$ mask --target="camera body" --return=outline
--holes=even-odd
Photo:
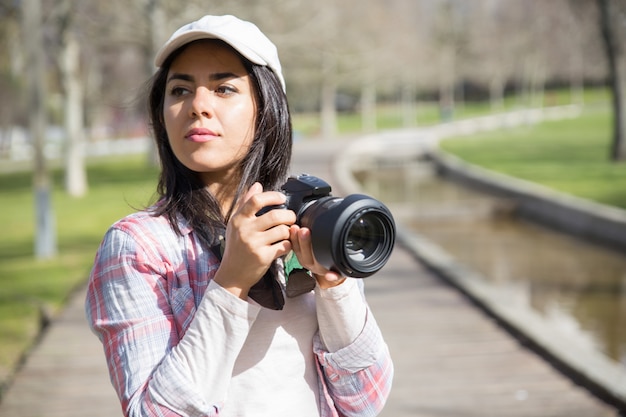
[[[349,277],[364,278],[373,274],[382,268],[390,256],[395,242],[395,224],[390,211],[382,202],[363,194],[353,194],[343,198],[331,196],[331,186],[320,178],[306,174],[290,177],[281,188],[287,199],[286,203],[280,207],[294,211],[297,217],[296,224],[310,229],[314,256],[316,260],[327,268]],[[261,211],[266,211],[277,207],[272,206]]]
[[[302,174],[294,177],[290,177],[287,181],[281,188],[282,192],[286,195],[287,199],[284,207],[295,212],[297,214],[304,211],[305,208],[313,202],[324,197],[330,197],[332,189],[328,183],[317,177],[306,174]]]

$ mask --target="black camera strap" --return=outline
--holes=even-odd
[[[274,263],[263,276],[249,291],[248,296],[263,307],[275,310],[282,310],[285,302],[282,289],[277,277],[278,272],[276,263]],[[315,288],[316,281],[307,270],[300,265],[295,254],[292,252],[285,257],[284,266],[287,279],[285,292],[288,297],[295,297],[309,292]],[[211,247],[211,251],[222,261],[225,245],[225,239],[220,236],[220,243]]]
[[[315,287],[316,281],[309,271],[301,266],[294,252],[292,251],[285,257],[284,264],[285,274],[287,282],[286,285],[286,293],[288,297],[295,297],[312,291]]]

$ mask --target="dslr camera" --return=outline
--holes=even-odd
[[[297,217],[296,224],[310,229],[314,256],[324,267],[349,277],[364,278],[373,274],[383,267],[391,255],[395,242],[395,223],[391,213],[383,203],[366,195],[353,194],[343,198],[331,196],[331,186],[318,177],[302,174],[302,175],[290,177],[281,189],[288,199],[284,205],[265,207],[258,215],[275,208],[289,209],[295,212]]]

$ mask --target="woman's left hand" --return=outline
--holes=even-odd
[[[344,282],[346,278],[339,274],[326,268],[315,259],[312,248],[311,233],[309,229],[295,225],[290,226],[290,239],[292,248],[296,255],[300,264],[312,273],[316,279],[320,288],[325,289],[338,285]]]

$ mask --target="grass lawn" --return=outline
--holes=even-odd
[[[320,135],[321,129],[321,121],[319,113],[298,113],[293,115],[293,128],[297,135],[308,137],[314,137]],[[390,104],[378,107],[376,115],[377,120],[376,125],[378,130],[392,129],[401,127],[403,122],[402,113],[398,106]],[[346,134],[352,134],[360,132],[362,128],[362,115],[357,111],[356,113],[339,113],[337,117],[337,131],[339,135]],[[431,125],[439,121],[439,115],[436,103],[430,102],[418,103],[414,112],[415,120],[415,124],[420,126]]]
[[[545,185],[554,189],[610,205],[626,208],[626,163],[613,163],[609,161],[611,130],[611,115],[607,106],[593,106],[584,112],[583,116],[578,119],[548,122],[533,126],[479,134],[468,137],[447,139],[441,143],[442,149],[456,155],[466,161],[499,172]]]
[[[92,264],[95,252],[106,230],[114,221],[131,212],[150,203],[155,189],[157,174],[156,168],[149,168],[144,157],[126,157],[96,163],[88,169],[90,189],[86,197],[78,199],[67,196],[61,188],[62,181],[61,172],[54,171],[53,205],[55,213],[58,238],[58,256],[51,260],[35,260],[33,255],[34,249],[34,212],[30,173],[21,173],[0,175],[0,199],[2,206],[0,221],[3,225],[0,242],[0,386],[13,369],[23,352],[30,347],[39,330],[40,309],[57,310],[64,302],[73,289],[85,282]]]

